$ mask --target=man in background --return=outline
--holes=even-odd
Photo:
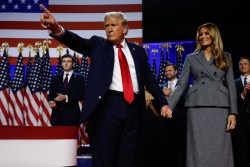
[[[250,112],[250,61],[249,57],[241,57],[239,61],[239,65],[240,77],[235,80],[236,84],[237,96],[238,112],[236,129],[233,132],[233,145],[234,151],[235,167],[249,167],[250,165]]]
[[[73,56],[69,54],[66,54],[62,56],[62,65],[64,72],[60,74],[53,76],[51,81],[49,94],[48,99],[50,108],[52,108],[52,112],[50,122],[52,126],[79,126],[80,114],[80,110],[79,101],[83,101],[85,90],[85,81],[83,76],[73,71],[74,63],[75,65],[75,60]]]

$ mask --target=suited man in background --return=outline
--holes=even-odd
[[[239,61],[239,65],[240,77],[235,80],[236,84],[237,96],[238,108],[237,125],[234,131],[233,132],[233,143],[234,149],[235,167],[249,167],[250,165],[250,91],[250,61],[249,57],[241,57]]]
[[[161,165],[161,167],[185,167],[186,157],[186,120],[187,114],[185,106],[185,97],[186,91],[182,96],[175,109],[173,112],[173,118],[169,119],[165,119],[161,117],[159,119],[159,131],[160,137],[159,154]],[[174,64],[167,64],[165,68],[165,77],[166,77],[168,81],[160,86],[164,94],[167,99],[171,96],[171,94],[174,89],[177,82],[178,66]]]
[[[52,112],[50,122],[52,126],[79,126],[80,114],[79,100],[80,101],[82,101],[84,97],[85,89],[84,84],[85,86],[85,81],[83,76],[73,71],[74,63],[75,65],[75,60],[73,56],[69,54],[66,54],[62,56],[62,65],[64,72],[60,74],[53,76],[51,82],[50,86],[48,99],[50,107],[52,108]]]
[[[89,55],[91,62],[86,87],[85,96],[82,114],[79,123],[91,120],[92,126],[92,158],[94,167],[135,167],[136,165],[139,138],[139,134],[141,127],[141,114],[145,109],[145,103],[144,84],[148,90],[160,104],[162,116],[170,118],[172,113],[167,104],[167,100],[163,98],[163,94],[159,88],[157,81],[151,71],[144,48],[128,41],[124,38],[128,31],[128,25],[127,20],[123,13],[119,12],[109,12],[104,15],[104,28],[106,33],[107,39],[97,36],[93,36],[89,39],[83,38],[72,32],[67,30],[60,26],[52,14],[41,4],[40,7],[44,12],[41,16],[41,23],[42,27],[51,30],[51,36],[75,51],[84,55]]]

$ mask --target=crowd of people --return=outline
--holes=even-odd
[[[178,68],[173,64],[168,64],[165,69],[165,75],[168,81],[164,85],[159,85],[154,74],[152,72],[144,48],[128,41],[125,37],[129,28],[126,16],[121,12],[107,12],[104,16],[104,29],[106,33],[106,38],[93,35],[90,39],[84,38],[61,26],[50,11],[40,4],[41,9],[45,12],[41,14],[40,21],[43,28],[50,30],[50,36],[73,50],[91,58],[91,63],[87,83],[83,81],[80,75],[73,72],[72,67],[75,61],[68,55],[63,58],[64,74],[52,78],[51,87],[52,91],[49,96],[50,105],[53,110],[51,120],[52,126],[76,126],[86,121],[90,127],[91,134],[90,139],[92,150],[93,167],[137,167],[144,166],[175,167],[249,167],[250,130],[250,105],[249,101],[250,81],[250,69],[249,58],[245,57],[240,59],[239,66],[241,77],[235,80],[231,53],[224,51],[222,38],[218,26],[212,23],[206,23],[199,26],[196,33],[196,48],[194,52],[187,55],[180,75],[178,76]],[[78,100],[85,100],[81,114],[77,105]],[[151,141],[144,136],[149,133],[154,134]],[[192,86],[188,83],[192,76]],[[153,149],[154,153],[149,153],[148,149]],[[75,110],[70,110],[71,106]],[[149,144],[153,141],[153,145]]]

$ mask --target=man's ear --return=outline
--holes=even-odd
[[[129,29],[128,25],[124,26],[123,27],[123,34],[127,35],[128,31],[128,27]]]

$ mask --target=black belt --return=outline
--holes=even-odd
[[[119,91],[113,90],[108,90],[108,93],[119,96],[124,96],[124,93]],[[135,96],[139,95],[135,93],[134,93]]]
[[[119,91],[113,90],[109,90],[108,93],[111,94],[122,96],[124,95],[124,93]]]

